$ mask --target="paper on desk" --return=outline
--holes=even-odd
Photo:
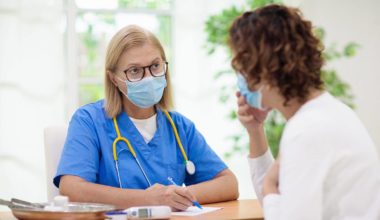
[[[222,209],[221,207],[207,207],[203,206],[203,209],[199,209],[198,207],[192,206],[185,211],[176,212],[172,212],[172,215],[183,216],[194,216],[204,214],[210,212],[211,212]]]

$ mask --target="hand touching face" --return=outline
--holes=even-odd
[[[237,114],[239,120],[248,131],[249,132],[254,129],[258,127],[262,126],[267,116],[271,109],[266,110],[264,111],[254,108],[247,104],[245,97],[240,94],[240,92],[236,92],[237,99],[237,103],[238,107]]]

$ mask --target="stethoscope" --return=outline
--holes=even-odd
[[[151,182],[142,166],[138,159],[138,158],[134,149],[130,143],[129,140],[122,136],[121,136],[117,121],[115,117],[114,116],[113,121],[117,136],[113,142],[113,154],[119,185],[120,188],[122,188],[121,180],[120,175],[118,163],[118,158],[116,150],[116,146],[119,141],[122,141],[127,144],[129,150],[135,159],[137,164],[149,185],[150,186],[152,186]],[[172,126],[175,137],[184,159],[185,167],[186,165],[186,170],[188,174],[193,175],[195,172],[195,166],[193,162],[189,160],[181,142],[176,126],[168,112],[169,111],[163,110],[171,125]]]

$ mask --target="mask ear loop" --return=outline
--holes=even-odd
[[[261,108],[259,110],[263,111],[267,111],[273,108],[269,107],[264,107],[263,104],[263,94],[262,90],[263,91],[265,86],[263,85],[256,91],[258,91],[260,95],[259,100]],[[268,86],[267,84],[266,86]]]
[[[119,89],[121,88],[117,86],[118,90],[126,97],[128,98],[127,92],[126,94],[123,90]],[[115,78],[121,82],[125,83],[126,85],[126,80],[121,79],[118,77]]]

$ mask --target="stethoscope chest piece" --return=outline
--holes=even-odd
[[[192,161],[188,160],[186,162],[186,170],[188,174],[192,175],[194,174],[196,169],[194,163]]]

